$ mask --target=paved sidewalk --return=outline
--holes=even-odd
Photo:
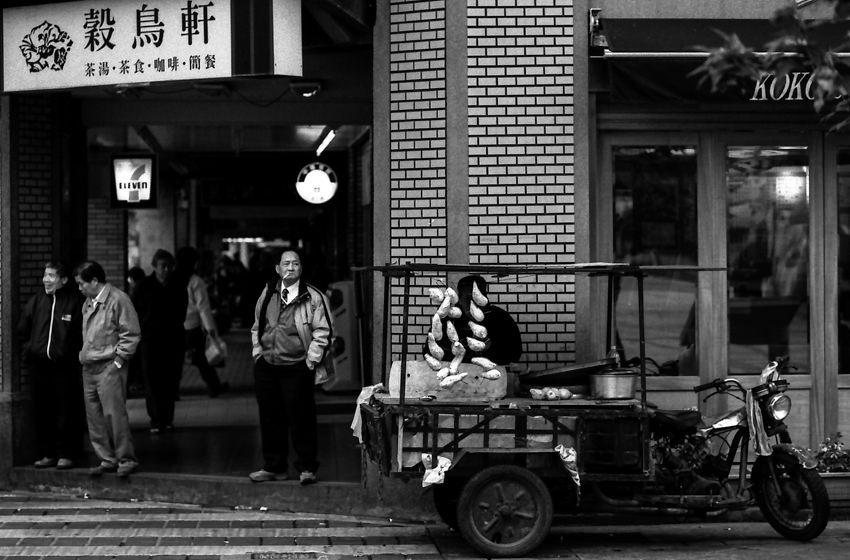
[[[204,558],[287,558],[325,560],[356,558],[371,560],[462,560],[481,557],[455,532],[440,524],[402,523],[387,519],[321,514],[284,513],[261,509],[228,509],[164,503],[93,500],[58,494],[14,492],[0,494],[0,557],[31,558],[145,558],[164,557],[197,560]],[[765,523],[700,523],[645,525],[571,525],[554,527],[545,542],[530,558],[646,560],[758,560],[762,558],[808,560],[845,558],[850,546],[850,521],[833,521],[821,537],[810,543],[796,543],[782,538]]]

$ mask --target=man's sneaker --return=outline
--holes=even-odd
[[[53,457],[54,458],[48,457],[44,457],[38,460],[33,463],[36,468],[47,468],[52,467],[57,465],[57,458]]]
[[[128,462],[120,463],[117,469],[117,473],[118,477],[125,478],[129,476],[133,472],[137,469],[138,465],[137,463],[132,462]]]
[[[73,468],[74,464],[72,460],[67,458],[60,458],[57,463],[56,467],[61,470],[65,470]]]
[[[314,484],[317,480],[316,476],[313,472],[309,471],[304,471],[300,473],[300,484],[303,485]]]
[[[101,463],[101,464],[91,468],[88,470],[88,474],[93,477],[98,477],[106,473],[110,473],[115,472],[118,468],[117,464],[105,463]]]
[[[151,427],[149,431],[150,434],[153,435],[159,435],[163,430],[159,427]]]
[[[253,482],[257,483],[262,482],[278,480],[286,480],[287,478],[286,473],[275,473],[264,469],[260,469],[249,474],[249,479]]]

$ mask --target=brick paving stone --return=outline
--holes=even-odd
[[[71,529],[92,529],[97,528],[100,524],[100,522],[94,521],[70,521],[66,523],[66,528]]]
[[[361,537],[352,537],[334,536],[330,536],[331,545],[360,545],[364,544],[364,539]]]
[[[231,521],[230,527],[235,528],[261,528],[265,520],[246,520],[242,521]]]
[[[133,521],[130,526],[135,529],[149,528],[153,528],[160,529],[166,527],[166,521],[148,520],[142,520],[138,521]]]
[[[239,536],[237,537],[229,537],[228,540],[229,544],[233,546],[249,546],[260,545],[261,537],[257,536]]]
[[[381,545],[394,545],[399,544],[398,539],[395,537],[371,536],[363,536],[364,544],[368,546]]]
[[[328,527],[328,522],[325,520],[313,520],[309,519],[307,520],[296,520],[294,524],[295,528],[319,528]]]
[[[303,537],[299,536],[296,539],[296,545],[329,545],[331,540],[327,537],[307,536]]]
[[[295,546],[296,542],[295,537],[279,536],[273,536],[269,537],[261,537],[261,545],[274,545]]]
[[[89,543],[89,537],[56,537],[53,546],[81,546],[85,545]]]
[[[54,537],[24,537],[19,540],[18,546],[48,546],[52,544],[54,540]]]
[[[40,508],[19,508],[15,513],[15,515],[36,516],[42,516],[46,513],[44,509]]]
[[[295,524],[294,520],[265,520],[261,523],[263,528],[294,528]]]
[[[226,520],[199,520],[197,527],[202,529],[219,528],[230,528],[230,521]]]
[[[197,528],[198,524],[198,520],[170,520],[166,522],[165,527],[170,528]]]
[[[122,546],[126,538],[122,536],[120,537],[99,537],[95,536],[90,538],[90,546]]]
[[[360,522],[355,521],[333,520],[329,520],[329,527],[335,528],[354,527],[361,527],[365,525]]]
[[[125,521],[102,521],[98,527],[104,529],[111,528],[126,528],[128,525],[128,521],[124,520]]]
[[[51,521],[43,522],[39,521],[37,524],[37,529],[60,529],[64,528],[67,524],[66,522],[58,521]]]
[[[34,523],[30,522],[16,522],[6,522],[2,524],[2,529],[28,529],[34,526]]]
[[[193,545],[198,546],[224,546],[226,541],[226,537],[222,536],[215,536],[211,537],[203,536],[197,536],[192,539]]]
[[[19,538],[0,538],[0,547],[12,546],[16,546],[19,540]]]
[[[189,536],[183,536],[179,537],[159,537],[159,546],[190,546],[192,543],[192,538]]]
[[[153,536],[133,536],[125,538],[123,544],[126,546],[156,546],[158,541],[159,537]]]

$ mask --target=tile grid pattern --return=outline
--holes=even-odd
[[[575,261],[574,179],[573,22],[573,3],[550,0],[468,0],[468,66],[470,169],[470,261],[483,264],[567,264]],[[575,358],[575,322],[563,320],[574,315],[575,292],[572,277],[531,278],[529,283],[516,278],[509,292],[505,283],[493,286],[494,299],[515,317],[523,333],[525,363],[567,362]]]
[[[445,263],[447,238],[446,177],[446,41],[445,0],[392,0],[390,7],[391,42],[390,47],[390,158],[390,203],[391,261],[396,264],[409,261]],[[408,333],[425,333],[429,321],[428,299],[422,295],[433,285],[430,279],[414,278],[408,318],[411,322]],[[393,348],[399,348],[402,338],[401,304],[402,290],[396,281],[392,299],[395,320],[392,326]],[[409,351],[413,352],[422,342],[421,337],[413,337],[409,342]]]

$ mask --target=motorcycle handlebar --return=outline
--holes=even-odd
[[[718,382],[721,380],[715,379],[713,381],[693,387],[693,392],[698,393],[710,389],[718,387]]]

